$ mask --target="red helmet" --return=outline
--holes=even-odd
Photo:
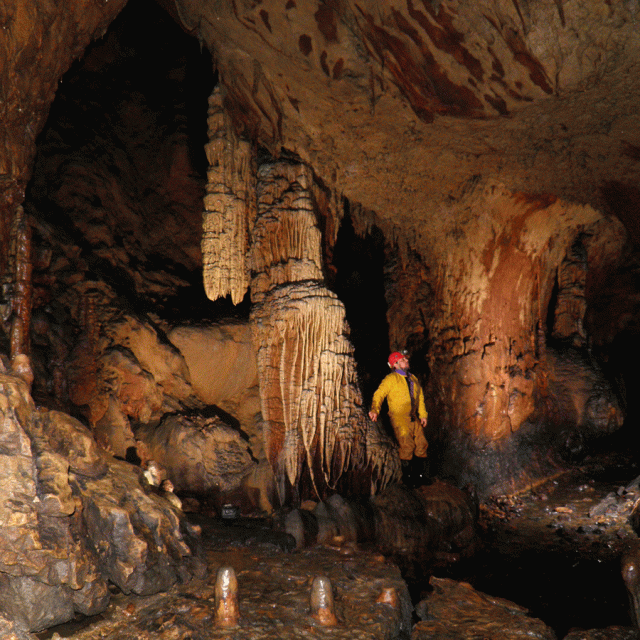
[[[398,361],[404,358],[406,358],[406,355],[400,352],[396,351],[396,352],[391,353],[388,359],[388,363],[391,368],[393,368]]]

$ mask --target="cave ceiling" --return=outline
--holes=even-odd
[[[277,154],[284,148],[299,155],[334,192],[391,222],[405,236],[422,244],[463,227],[469,214],[461,204],[472,189],[497,181],[513,192],[549,194],[578,203],[586,203],[622,219],[634,240],[639,236],[636,221],[640,135],[638,125],[640,40],[638,3],[606,0],[487,0],[482,2],[302,0],[231,1],[158,0],[182,28],[211,52],[214,67],[227,92],[226,104],[240,133]],[[1,105],[3,115],[1,184],[3,207],[21,203],[31,174],[37,134],[42,130],[60,78],[93,40],[100,39],[126,2],[73,2],[60,14],[48,2],[8,3],[0,14],[7,35],[2,50],[5,74]]]
[[[640,133],[638,126],[640,39],[638,2],[537,0],[468,2],[345,0],[279,0],[216,2],[177,0],[172,10],[186,30],[201,38],[211,51],[238,131],[276,152],[285,147],[310,163],[321,179],[341,193],[424,243],[463,225],[468,212],[459,204],[476,185],[499,182],[514,192],[548,194],[617,214],[633,230],[632,213],[638,200]]]

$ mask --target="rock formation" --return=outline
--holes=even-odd
[[[167,588],[179,579],[185,580],[199,570],[199,562],[187,543],[190,534],[181,528],[180,519],[170,503],[158,495],[145,492],[134,466],[113,459],[98,447],[89,430],[76,420],[60,412],[35,409],[24,381],[5,370],[0,376],[2,407],[1,480],[4,490],[0,516],[2,531],[0,538],[0,609],[28,630],[40,630],[71,619],[77,613],[92,615],[104,610],[110,600],[109,583],[116,585],[125,593],[151,594]]]
[[[265,421],[265,443],[267,455],[281,488],[283,499],[289,490],[284,483],[285,478],[295,493],[305,467],[319,497],[323,496],[327,488],[335,489],[342,476],[351,471],[371,474],[371,487],[383,487],[397,475],[398,466],[389,443],[368,435],[377,431],[366,415],[356,375],[353,348],[349,342],[343,305],[325,285],[322,271],[321,238],[316,219],[316,204],[312,196],[312,175],[303,164],[282,162],[261,165],[258,177],[258,215],[253,233],[252,256],[253,279],[251,285],[254,342],[257,353],[262,409]]]
[[[330,218],[332,211],[320,211],[312,171],[296,161],[265,162],[256,170],[255,154],[250,144],[238,138],[225,111],[220,88],[216,88],[209,101],[208,185],[203,222],[204,281],[208,296],[214,300],[229,294],[234,303],[240,302],[250,285],[253,306],[251,318],[264,426],[263,436],[266,455],[274,473],[282,503],[300,496],[299,485],[305,470],[318,497],[323,496],[328,488],[333,489],[347,470],[374,471],[371,486],[386,485],[398,469],[384,440],[378,440],[378,450],[371,448],[376,439],[367,440],[367,431],[376,428],[368,423],[356,377],[353,349],[348,341],[344,307],[324,283],[321,233],[318,218],[322,214]]]
[[[207,0],[113,0],[101,3],[12,0],[1,7],[0,256],[4,418],[0,447],[10,498],[3,503],[2,606],[34,629],[104,606],[107,579],[125,590],[147,593],[180,577],[188,555],[175,513],[159,495],[142,491],[135,468],[106,454],[143,461],[160,457],[176,487],[254,492],[253,501],[269,510],[277,497],[283,504],[334,493],[379,494],[399,476],[391,439],[368,419],[345,308],[353,301],[338,297],[337,237],[347,223],[364,239],[375,233],[385,253],[380,281],[385,309],[366,303],[359,311],[363,326],[378,313],[389,334],[371,349],[383,367],[389,349],[411,348],[427,393],[433,470],[475,485],[482,495],[525,486],[559,460],[573,460],[587,441],[613,432],[638,405],[620,381],[636,379],[620,362],[638,359],[638,224],[640,164],[638,4],[599,0],[441,1],[301,0],[220,3]],[[166,443],[187,443],[195,432],[206,454],[199,458],[187,444],[170,460]],[[160,536],[162,553],[146,549],[151,528]],[[111,527],[127,548],[103,536]],[[27,604],[36,598],[46,603],[40,613]]]

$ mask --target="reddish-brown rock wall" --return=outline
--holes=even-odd
[[[0,14],[3,36],[0,48],[0,65],[3,77],[0,111],[3,123],[0,139],[0,237],[3,247],[0,257],[0,272],[6,267],[8,228],[16,206],[22,203],[35,156],[35,140],[43,125],[54,97],[57,83],[74,59],[80,56],[91,40],[102,35],[110,23],[127,2],[121,0],[105,3],[78,1],[67,3],[63,12],[46,0],[30,2],[17,0],[4,4]]]

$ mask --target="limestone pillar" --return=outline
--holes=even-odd
[[[613,261],[624,241],[624,233],[617,220],[606,218],[591,207],[564,202],[552,196],[531,196],[512,192],[494,183],[459,205],[466,213],[452,212],[452,220],[458,218],[453,231],[439,236],[430,246],[429,299],[421,314],[430,344],[428,353],[430,374],[426,394],[431,413],[427,436],[437,447],[431,449],[441,472],[475,484],[482,489],[497,487],[509,489],[504,483],[526,483],[526,476],[536,464],[535,455],[544,456],[546,446],[536,431],[544,427],[546,405],[554,400],[554,389],[548,388],[553,359],[547,356],[546,335],[554,331],[553,316],[547,328],[549,306],[555,286],[556,332],[577,336],[585,306],[583,290],[587,266],[595,267],[605,254]],[[392,317],[394,310],[411,308],[411,300],[405,300],[402,307],[390,304],[390,323],[392,335],[416,328],[401,316]],[[570,315],[572,330],[557,321]],[[566,419],[580,417],[571,406]],[[414,298],[418,293],[405,289],[404,294]],[[582,246],[576,259],[577,238]],[[562,282],[558,296],[557,278]]]

